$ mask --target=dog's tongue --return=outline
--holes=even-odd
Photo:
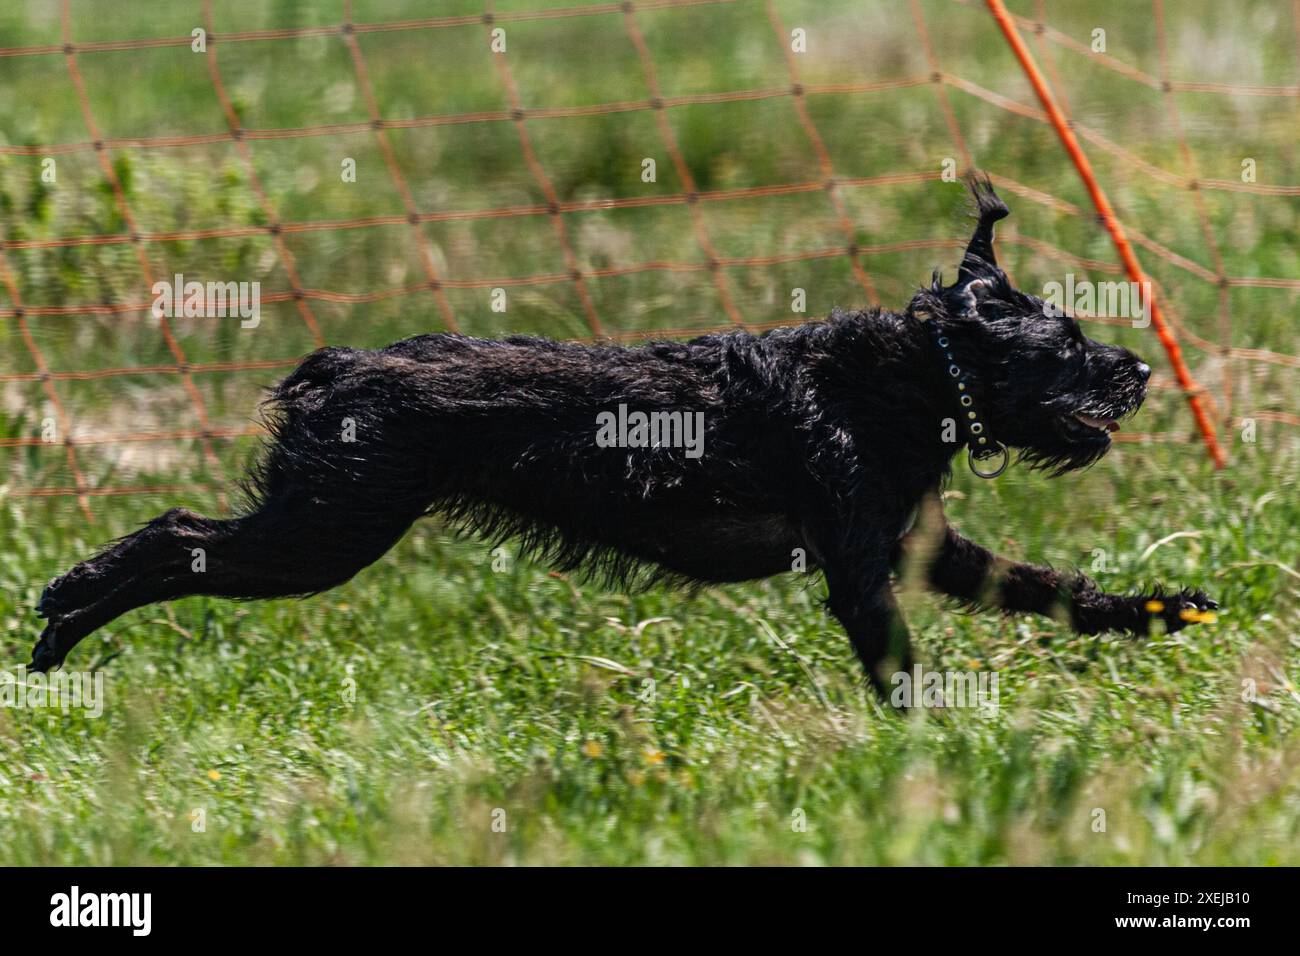
[[[1099,418],[1079,413],[1075,417],[1084,424],[1097,429],[1103,429],[1109,432],[1115,432],[1119,430],[1119,426],[1117,421],[1113,419],[1107,419]]]

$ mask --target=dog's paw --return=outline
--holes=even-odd
[[[1174,594],[1159,594],[1145,600],[1144,609],[1151,616],[1162,620],[1168,633],[1177,632],[1190,624],[1201,623],[1214,623],[1217,619],[1218,602],[1210,598],[1201,589],[1184,589]]]
[[[59,640],[59,632],[60,624],[57,620],[47,625],[38,641],[33,647],[31,663],[27,666],[29,671],[43,673],[62,664],[67,651]]]

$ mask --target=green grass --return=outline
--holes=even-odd
[[[1001,706],[992,718],[961,708],[896,719],[863,690],[846,638],[821,609],[822,580],[798,574],[698,593],[612,593],[452,537],[431,520],[346,587],[307,601],[240,605],[201,597],[133,612],[84,642],[68,665],[106,675],[103,716],[0,708],[0,864],[421,863],[1300,864],[1298,465],[1295,430],[1260,418],[1254,442],[1225,427],[1230,468],[1216,473],[1195,441],[1123,445],[1087,473],[1051,480],[1015,468],[994,483],[957,471],[945,508],[962,532],[1010,557],[1080,567],[1116,591],[1155,581],[1203,586],[1224,605],[1218,622],[1141,642],[1077,637],[1052,621],[961,615],[908,588],[900,595],[920,660],[928,669],[995,672]],[[249,457],[254,441],[217,442],[223,473],[205,466],[194,442],[83,445],[77,460],[94,486],[182,485],[189,493],[92,498],[93,526],[72,499],[8,493],[72,484],[62,447],[0,447],[0,662],[24,662],[39,628],[31,609],[46,579],[172,504],[219,511],[215,492]],[[761,2],[637,13],[666,95],[783,86],[789,77]],[[666,111],[700,189],[718,190],[819,178],[789,98]],[[510,55],[528,106],[579,105],[647,96],[634,49],[618,15],[509,25]],[[254,128],[349,121],[365,114],[341,40],[224,46],[220,61],[238,110]],[[649,112],[528,121],[539,156],[564,200],[677,192],[681,188]],[[421,209],[472,209],[542,202],[509,123],[392,131],[393,145]],[[401,212],[372,134],[254,142],[258,175],[285,220],[326,220]],[[361,36],[385,116],[501,109],[503,95],[477,27]],[[163,135],[225,128],[202,61],[180,48],[80,56],[104,135]],[[934,89],[808,98],[840,176],[932,170],[954,152]],[[145,231],[264,223],[237,152],[228,145],[112,154]],[[858,82],[929,71],[905,7],[779,1],[784,26],[809,28],[805,83]],[[1173,76],[1221,82],[1293,83],[1295,52],[1286,5],[1257,4],[1210,36],[1203,3],[1170,7]],[[42,184],[36,158],[0,155],[0,229],[8,241],[116,232],[124,228],[92,154],[61,155],[57,185]],[[1261,182],[1298,183],[1294,101],[1184,95],[1178,101],[1203,176],[1232,179],[1243,155],[1257,159]],[[286,236],[306,286],[341,291],[383,290],[421,278],[406,225]],[[1047,129],[950,89],[954,110],[979,165],[1082,206],[1087,200]],[[822,249],[844,241],[824,194],[701,204],[706,229],[724,256]],[[463,279],[564,271],[550,222],[528,217],[427,225],[442,274]],[[1159,99],[1060,49],[1054,51],[1078,117],[1150,163],[1182,171]],[[1206,190],[1206,212],[1229,275],[1297,276],[1300,218],[1295,200]],[[141,299],[140,268],[127,244],[4,253],[28,305]],[[590,270],[654,260],[704,261],[682,205],[565,214],[580,266]],[[78,435],[192,428],[193,407],[173,374],[56,382]],[[714,325],[725,319],[709,274],[650,272],[589,283],[602,322],[612,331]],[[64,371],[172,363],[155,323],[131,315],[27,318],[49,367]],[[0,85],[28,109],[0,112],[0,143],[87,140],[60,56],[0,60]],[[961,236],[955,185],[930,183],[844,191],[859,243]],[[863,300],[844,257],[726,271],[738,308],[752,323],[788,319],[791,287],[807,289],[809,315]],[[1208,269],[1213,259],[1186,194],[1093,153],[1125,221]],[[1025,85],[979,5],[922,4],[944,69],[1027,102]],[[466,332],[582,335],[585,323],[571,284],[513,286],[505,315],[490,311],[487,288],[448,293]],[[266,307],[258,330],[178,320],[176,334],[192,363],[298,356],[312,344],[292,304]],[[1187,348],[1195,373],[1237,417],[1296,408],[1295,370]],[[154,269],[262,280],[264,292],[288,287],[267,236],[151,244]],[[330,342],[369,346],[439,326],[432,298],[417,296],[358,306],[312,303]],[[1294,353],[1295,291],[1230,289],[1231,344]],[[1105,24],[1114,56],[1157,71],[1150,15],[1119,1],[1048,18],[1078,38]],[[1106,237],[1091,223],[1019,198],[1004,238],[1034,237],[1083,257],[1114,261]],[[1219,342],[1218,290],[1143,251],[1189,331]],[[199,13],[131,4],[109,25],[73,8],[78,38],[188,34]],[[244,424],[274,370],[195,376],[214,424]],[[38,382],[0,382],[0,439],[36,436],[52,411]],[[885,302],[896,305],[949,254],[939,250],[867,259]],[[217,4],[244,29],[334,22],[333,6]],[[1025,288],[1058,278],[1068,265],[1010,240],[999,253]],[[5,44],[59,42],[58,25],[30,7],[0,13]],[[1135,427],[1192,438],[1186,408],[1170,389],[1156,392]],[[35,367],[13,319],[0,319],[0,374]],[[356,2],[358,20],[428,15],[423,3]],[[1152,332],[1099,326],[1092,334],[1159,356]],[[338,182],[342,155],[357,157],[361,183]],[[640,183],[642,157],[658,157],[659,183]]]
[[[1012,472],[994,486],[959,477],[947,509],[960,528],[1009,554],[1090,565],[1094,547],[1106,550],[1105,585],[1125,589],[1151,578],[1202,583],[1226,605],[1219,623],[1140,643],[1077,638],[1052,622],[950,614],[920,593],[903,598],[922,662],[931,669],[996,671],[1001,709],[990,719],[966,709],[902,720],[885,715],[861,688],[845,638],[818,608],[819,583],[796,576],[685,597],[660,591],[629,597],[582,586],[514,561],[499,573],[486,546],[452,542],[428,525],[348,586],[307,602],[246,605],[197,598],[135,613],[79,647],[73,667],[106,659],[108,705],[101,719],[0,709],[0,843],[6,863],[374,862],[1297,863],[1300,780],[1293,738],[1297,668],[1295,571],[1277,567],[1298,522],[1294,456],[1273,460],[1249,450],[1254,477],[1212,475],[1195,455],[1150,450],[1105,461],[1087,475],[1049,481]],[[30,609],[45,574],[125,523],[88,532],[50,510],[9,504],[0,530],[12,544],[0,567],[5,657],[21,659],[34,632]],[[1197,532],[1138,559],[1155,538],[1175,530]],[[1259,703],[1243,702],[1244,678],[1259,681]],[[206,833],[191,832],[193,811],[206,811]],[[1106,811],[1106,832],[1092,832],[1095,809]],[[494,810],[505,810],[506,833],[492,831]],[[796,810],[807,830],[791,830]]]

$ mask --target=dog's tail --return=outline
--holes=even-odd
[[[362,350],[342,347],[324,347],[308,355],[294,371],[273,387],[267,402],[275,404],[291,402],[307,393],[328,387],[356,365],[357,361],[365,354]]]
[[[247,475],[239,481],[244,500],[241,512],[247,514],[257,511],[267,501],[277,496],[301,463],[328,460],[335,452],[324,439],[315,421],[335,390],[367,354],[362,350],[339,347],[326,347],[309,354],[298,367],[276,385],[270,387],[261,407],[263,422],[268,433],[259,455],[250,463]]]

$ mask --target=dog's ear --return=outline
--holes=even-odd
[[[995,192],[987,176],[980,176],[972,173],[967,181],[975,202],[978,223],[964,255],[959,271],[957,285],[959,289],[973,281],[990,275],[990,270],[997,270],[997,265],[993,246],[994,236],[994,224],[1009,215],[1010,210]]]

